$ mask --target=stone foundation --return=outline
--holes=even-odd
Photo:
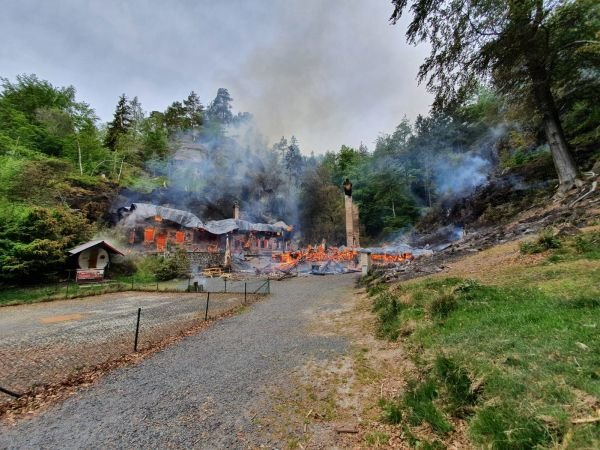
[[[224,261],[224,254],[219,253],[199,252],[188,252],[187,254],[190,260],[191,268],[192,272],[196,272],[209,267],[213,267],[222,266]]]

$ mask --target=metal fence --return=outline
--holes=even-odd
[[[138,290],[115,293],[73,301],[63,301],[3,308],[0,318],[0,410],[15,397],[27,393],[37,392],[46,385],[57,383],[77,383],[77,379],[84,374],[108,364],[116,363],[125,356],[137,351],[142,351],[168,343],[170,339],[202,325],[205,321],[213,319],[257,299],[259,295],[269,293],[271,283],[267,280],[232,280],[212,279],[202,286],[205,292],[174,292],[158,286],[158,292],[146,292],[146,286],[137,286]],[[187,284],[183,283],[177,291],[188,291]]]
[[[187,278],[166,281],[150,280],[141,280],[134,278],[115,280],[97,283],[79,284],[72,281],[52,284],[34,288],[12,289],[7,292],[0,291],[0,304],[25,303],[36,301],[77,298],[115,292],[129,291],[188,292],[238,292],[243,293],[245,288],[247,292],[269,294],[270,281],[266,279],[253,279],[239,280],[221,277],[208,278],[191,276]]]

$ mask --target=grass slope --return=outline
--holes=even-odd
[[[600,236],[598,231],[590,231],[572,238],[562,239],[552,250],[530,255],[521,253],[516,242],[497,247],[456,264],[449,274],[399,284],[389,288],[380,286],[371,289],[378,318],[378,336],[392,340],[401,339],[410,350],[419,370],[402,396],[381,401],[383,419],[404,428],[404,435],[410,437],[415,427],[428,426],[431,432],[442,440],[448,437],[460,421],[466,422],[472,445],[501,449],[542,448],[560,445],[564,448],[598,448],[600,444],[600,422],[594,420],[600,412]],[[436,439],[431,447],[439,447],[442,443]],[[585,423],[577,423],[579,419],[591,419]]]

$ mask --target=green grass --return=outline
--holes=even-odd
[[[8,306],[34,303],[66,299],[80,298],[110,293],[128,291],[149,291],[172,292],[182,292],[186,290],[182,288],[185,280],[172,280],[164,282],[149,281],[134,279],[132,284],[132,277],[123,277],[118,280],[97,284],[85,284],[79,285],[73,282],[67,283],[57,283],[49,285],[30,287],[20,287],[7,288],[0,290],[0,306]]]
[[[122,291],[128,289],[126,284],[117,282],[108,284],[88,285],[80,286],[75,283],[59,283],[35,287],[19,288],[8,288],[0,290],[0,306],[6,306],[33,303],[56,300],[91,296],[105,293]]]
[[[364,437],[365,442],[368,446],[372,446],[387,445],[389,441],[389,436],[385,433],[378,431],[374,431],[374,432],[366,434]]]
[[[530,449],[551,444],[552,438],[550,431],[541,421],[531,417],[519,414],[508,403],[496,406],[488,406],[481,409],[471,425],[470,431],[474,441],[483,445],[493,443],[493,448],[500,450],[509,450]]]
[[[435,432],[442,434],[448,433],[453,430],[453,426],[449,423],[434,403],[438,396],[438,389],[436,381],[430,377],[423,382],[411,382],[402,400],[403,405],[410,412],[408,419],[411,425],[419,425],[424,422],[428,423]]]
[[[478,446],[502,449],[550,447],[565,442],[565,448],[593,448],[600,443],[599,425],[595,424],[571,425],[571,418],[593,416],[595,412],[584,397],[598,400],[600,395],[600,268],[597,263],[598,234],[591,233],[567,239],[544,260],[533,266],[512,266],[499,273],[495,284],[488,284],[457,278],[431,278],[403,284],[374,296],[374,309],[378,317],[378,336],[396,341],[402,323],[408,320],[417,321],[416,330],[404,339],[420,371],[421,383],[413,382],[403,398],[397,400],[398,416],[408,419],[408,427],[426,422],[441,436],[450,431],[453,417],[468,420],[470,439]]]
[[[380,402],[380,406],[382,410],[382,419],[385,423],[392,424],[398,424],[402,422],[402,406],[398,402],[381,399]]]

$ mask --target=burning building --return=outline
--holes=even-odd
[[[224,253],[227,246],[234,252],[252,254],[282,249],[292,228],[282,221],[272,224],[254,223],[239,219],[239,205],[236,214],[237,218],[205,222],[190,212],[146,203],[134,203],[118,210],[120,227],[127,233],[129,244],[147,252],[164,252],[178,247],[190,252]]]

